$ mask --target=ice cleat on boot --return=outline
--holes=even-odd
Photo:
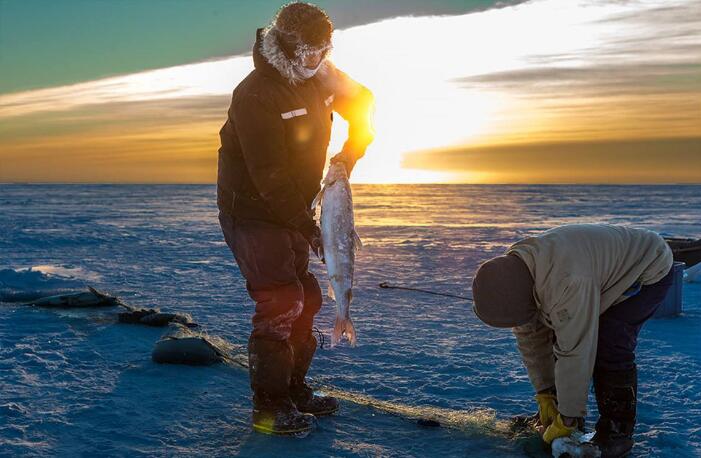
[[[300,412],[290,398],[290,380],[294,362],[292,349],[287,341],[275,341],[252,337],[249,341],[248,349],[249,357],[249,371],[254,404],[252,418],[253,429],[262,433],[280,435],[305,435],[312,431],[316,424],[315,416]]]
[[[332,414],[339,410],[339,403],[337,399],[329,396],[325,396],[315,395],[313,389],[306,384],[305,378],[311,363],[317,344],[317,340],[311,332],[300,338],[294,336],[289,339],[294,352],[294,368],[292,374],[290,386],[290,397],[297,407],[299,411],[317,416],[323,416]]]
[[[316,418],[310,414],[300,412],[291,401],[283,404],[260,404],[254,407],[252,418],[253,429],[258,432],[267,434],[304,436],[313,430],[316,425]]]
[[[600,449],[602,458],[617,458],[627,456],[631,451],[634,445],[633,435],[636,419],[637,389],[637,372],[635,366],[631,369],[620,371],[595,370],[594,377],[594,385],[600,417],[596,425],[596,432],[592,441]]]

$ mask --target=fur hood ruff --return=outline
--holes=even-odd
[[[268,27],[262,31],[262,38],[259,49],[261,54],[270,65],[277,70],[290,85],[296,85],[307,81],[298,71],[295,65],[285,54],[279,44],[276,31],[273,27]],[[325,57],[315,76],[323,77],[324,74],[328,73],[331,64]],[[308,51],[318,51],[323,49],[317,49],[309,48]],[[306,45],[301,46],[306,47]]]

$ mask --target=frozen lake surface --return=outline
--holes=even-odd
[[[414,421],[347,401],[337,416],[319,421],[319,429],[306,439],[273,438],[252,433],[249,427],[250,406],[247,373],[225,365],[204,368],[158,365],[150,360],[151,349],[164,330],[115,323],[117,309],[64,311],[29,308],[10,301],[0,305],[0,456],[386,456],[548,456],[528,441],[513,441],[487,433],[490,420],[459,414],[463,409],[493,409],[498,420],[534,410],[531,388],[509,331],[491,329],[479,323],[466,302],[405,291],[385,291],[376,286],[384,281],[466,295],[474,268],[518,239],[567,222],[606,222],[645,227],[670,235],[701,237],[701,186],[390,186],[366,185],[354,187],[358,230],[365,247],[358,255],[353,310],[359,346],[319,350],[311,373],[318,381],[385,401],[399,409],[437,407],[454,411],[457,428],[423,428]],[[89,284],[117,295],[130,305],[188,312],[211,333],[241,345],[248,337],[252,305],[217,224],[214,186],[0,185],[0,300],[8,301],[22,294],[77,289]],[[701,456],[701,283],[686,283],[683,317],[650,321],[642,332],[639,349],[640,397],[635,456]],[[328,334],[335,311],[328,297],[315,324]],[[588,426],[592,428],[596,413],[592,397]],[[485,422],[485,432],[468,426],[475,421]],[[324,276],[321,264],[311,266],[321,280]]]

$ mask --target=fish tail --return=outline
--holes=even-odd
[[[347,338],[351,346],[355,347],[357,342],[356,338],[356,334],[355,330],[354,325],[350,317],[343,317],[337,316],[335,323],[331,341],[332,347],[339,343],[344,336]]]

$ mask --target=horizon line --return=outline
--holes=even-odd
[[[522,182],[488,183],[462,182],[437,182],[433,183],[425,182],[417,183],[395,182],[380,183],[366,182],[351,182],[350,185],[377,186],[437,186],[442,185],[446,186],[457,185],[484,186],[701,186],[701,181],[696,182],[641,182],[637,183],[633,182],[629,183],[599,182],[530,182],[526,183]],[[175,182],[55,182],[47,181],[25,182],[6,182],[0,181],[0,186],[11,185],[22,185],[37,186],[54,185],[77,186],[83,185],[90,186],[217,186],[217,183]]]

